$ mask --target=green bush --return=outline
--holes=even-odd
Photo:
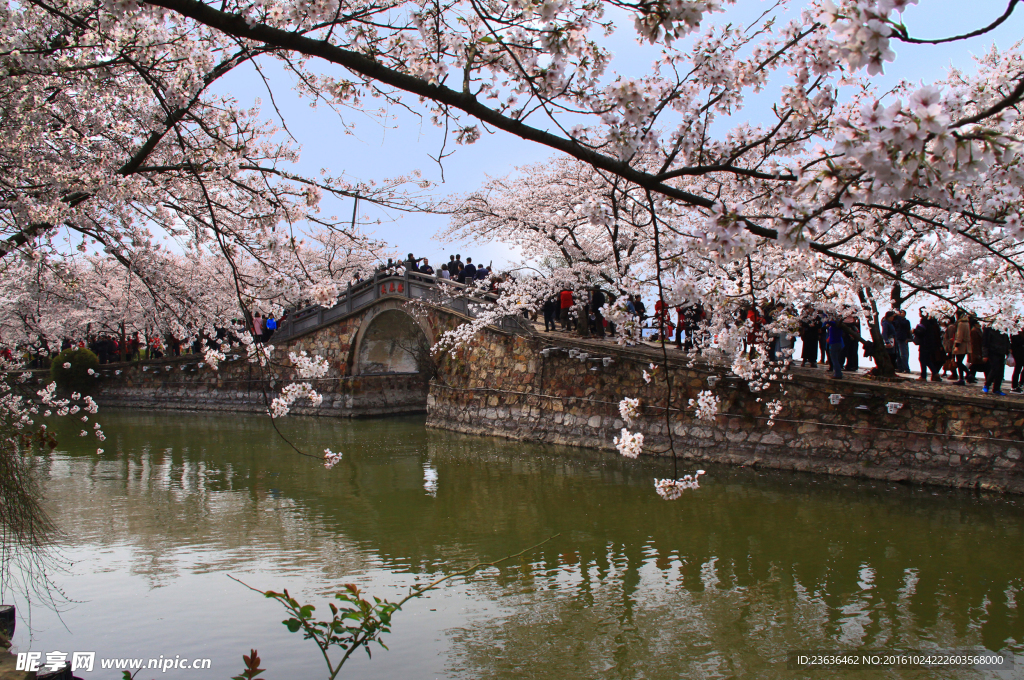
[[[96,354],[85,348],[69,348],[59,353],[51,362],[51,375],[59,388],[88,394],[98,381],[99,360]],[[90,368],[98,375],[89,375]],[[65,364],[70,364],[66,369]]]

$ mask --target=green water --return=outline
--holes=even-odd
[[[23,621],[15,640],[17,651],[96,651],[98,657],[209,657],[211,671],[143,672],[137,678],[229,678],[242,670],[241,655],[257,647],[269,679],[325,677],[314,647],[281,626],[282,610],[229,578],[228,574],[260,589],[284,589],[319,604],[342,583],[355,582],[371,593],[397,600],[412,583],[516,552],[558,534],[530,555],[412,602],[397,617],[388,650],[356,657],[342,678],[627,678],[1024,677],[1024,621],[1017,603],[1024,583],[1022,500],[917,487],[710,466],[701,488],[672,503],[657,498],[651,481],[671,472],[666,463],[427,430],[421,418],[369,420],[285,419],[281,428],[302,450],[342,450],[345,459],[331,471],[290,451],[262,417],[103,411],[104,454],[96,456],[96,442],[65,435],[58,450],[39,459],[50,511],[65,533],[63,553],[71,564],[56,580],[74,602],[59,618],[36,605],[31,639]],[[785,657],[790,650],[984,648],[1016,654],[1017,670],[1000,674],[963,670],[787,671]],[[95,670],[82,678],[120,678],[120,672]]]

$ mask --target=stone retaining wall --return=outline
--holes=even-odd
[[[223,362],[217,370],[206,367],[195,357],[186,357],[127,365],[114,364],[103,368],[109,374],[94,393],[97,404],[109,407],[179,410],[266,412],[270,401],[278,394],[288,371],[265,371],[241,359]],[[424,377],[418,374],[388,374],[360,376],[334,376],[312,381],[314,388],[324,397],[321,406],[314,409],[305,401],[297,401],[290,411],[297,414],[342,417],[359,417],[422,412],[425,408],[427,385]]]
[[[211,386],[196,385],[185,382],[167,382],[151,386],[124,386],[110,387],[101,391],[96,398],[97,403],[106,407],[265,413],[276,392],[270,381],[262,380],[245,381],[223,381]],[[427,386],[419,375],[385,375],[354,378],[350,380],[314,381],[317,390],[324,398],[319,408],[314,408],[299,400],[289,411],[294,414],[340,417],[364,417],[423,412]]]
[[[631,431],[644,432],[646,453],[669,455],[670,440],[679,456],[693,462],[715,462],[1020,493],[1024,493],[1024,437],[1024,400],[967,395],[955,401],[911,382],[879,383],[860,378],[833,382],[823,370],[795,370],[783,388],[753,395],[742,380],[726,377],[726,369],[705,363],[688,368],[678,351],[668,363],[673,390],[666,420],[668,393],[663,366],[649,385],[641,379],[650,362],[665,363],[651,350],[635,351],[558,336],[511,336],[485,331],[472,344],[440,362],[438,377],[429,387],[427,426],[474,434],[495,435],[519,440],[611,449],[624,424],[617,405],[625,396],[641,398],[642,415]],[[721,399],[720,412],[714,422],[697,420],[686,404],[702,390],[710,389]],[[541,348],[555,344],[614,359],[609,366],[593,361],[579,362],[560,350],[544,358]],[[782,399],[784,409],[769,428],[765,401]],[[888,402],[904,404],[894,415],[887,412]],[[829,403],[831,393],[844,397],[837,406]],[[712,389],[707,381],[711,375],[719,379]]]

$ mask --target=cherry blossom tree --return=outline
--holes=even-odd
[[[76,252],[105,257],[124,271],[117,272],[94,258],[84,272],[111,277],[109,282],[95,281],[94,294],[117,281],[135,282],[135,293],[150,292],[150,307],[180,306],[207,283],[189,263],[220,259],[208,273],[236,286],[236,317],[253,305],[279,306],[288,299],[308,298],[371,265],[383,253],[383,244],[364,235],[354,219],[323,214],[324,199],[356,199],[405,211],[430,208],[422,193],[429,185],[414,177],[399,177],[379,182],[360,182],[340,174],[305,177],[291,171],[299,152],[258,109],[242,110],[232,98],[213,93],[214,86],[232,71],[253,61],[267,51],[226,43],[214,49],[197,49],[195,32],[180,22],[157,21],[132,28],[114,20],[108,9],[91,2],[5,3],[0,13],[5,48],[0,53],[0,118],[3,122],[0,151],[5,176],[0,188],[0,261],[18,257],[51,269],[50,279],[65,277]],[[168,248],[180,257],[165,257]]]
[[[35,4],[49,22],[73,20],[82,39],[148,49],[157,85],[140,84],[130,106],[138,110],[141,96],[160,101],[186,90],[199,107],[205,85],[235,64],[268,54],[280,59],[295,73],[303,93],[338,107],[357,107],[369,95],[399,101],[404,93],[419,96],[435,119],[457,129],[456,139],[467,144],[480,136],[477,121],[546,145],[652,194],[654,214],[690,210],[700,216],[685,235],[701,237],[703,249],[738,258],[764,238],[868,269],[912,291],[921,285],[905,276],[902,248],[881,249],[889,262],[855,247],[865,238],[892,242],[896,230],[877,227],[895,213],[918,223],[974,222],[984,248],[1016,229],[1020,219],[1012,205],[1021,179],[1013,127],[1022,90],[1019,55],[992,55],[976,78],[959,74],[944,88],[895,91],[882,100],[856,72],[865,67],[870,77],[893,58],[892,41],[918,42],[896,18],[907,2],[892,0],[813,2],[782,26],[783,2],[749,25],[707,25],[722,8],[719,2],[647,3],[447,4],[397,3],[367,7],[334,3],[224,3],[215,6],[189,0],[79,7],[81,16]],[[631,14],[638,37],[665,48],[652,73],[642,78],[606,77],[612,59],[596,34],[613,28],[612,10]],[[767,87],[777,74],[785,78],[771,125],[739,124],[718,140],[708,130],[732,117],[747,97]],[[210,124],[186,138],[234,149],[258,133],[233,112],[224,135],[209,134]],[[286,201],[324,187],[285,185],[286,189],[266,200],[279,220],[295,206]],[[1004,190],[981,211],[967,208],[979,177],[987,187],[995,176]],[[64,42],[39,39],[33,59],[55,58]],[[176,179],[195,180],[180,159],[146,167],[170,170]],[[210,229],[219,225],[201,200],[189,216]],[[328,75],[308,65],[310,61],[343,67],[344,74]],[[248,157],[250,171],[281,177]],[[202,144],[180,150],[179,156],[203,154]],[[213,167],[224,158],[207,148]]]
[[[461,143],[473,143],[488,126],[552,148],[651,194],[651,210],[671,226],[675,212],[689,211],[698,216],[681,236],[701,238],[701,248],[735,260],[766,239],[872,272],[907,291],[922,291],[922,284],[906,274],[902,248],[872,248],[864,243],[893,244],[906,230],[897,217],[917,223],[921,230],[974,240],[997,256],[1007,237],[1016,243],[1021,218],[1014,202],[1021,185],[1016,120],[1024,85],[1018,51],[990,57],[976,76],[957,74],[947,82],[914,90],[905,85],[880,96],[869,82],[894,57],[893,42],[937,42],[972,38],[1001,23],[1014,11],[1014,2],[991,24],[967,35],[926,41],[912,36],[898,18],[907,0],[810,1],[800,12],[781,1],[752,23],[711,23],[724,4],[709,0],[674,3],[587,2],[447,3],[396,2],[377,5],[278,2],[205,4],[196,0],[155,0],[106,6],[98,12],[122,30],[171,27],[199,53],[222,54],[229,46],[273,53],[295,73],[303,93],[343,109],[372,96],[413,106],[408,93]],[[638,78],[607,74],[615,64],[601,39],[619,17],[630,17],[638,37],[663,49],[652,69]],[[730,124],[749,97],[782,81],[769,124],[740,123],[715,136],[711,131]],[[999,187],[983,205],[972,199],[980,186]]]
[[[194,336],[207,328],[229,326],[231,319],[239,317],[239,305],[230,267],[223,259],[211,257],[190,258],[164,252],[159,263],[151,261],[140,267],[148,273],[145,280],[112,258],[101,256],[83,256],[46,263],[16,260],[4,264],[4,274],[0,279],[0,321],[5,329],[4,342],[11,345],[31,345],[41,341],[59,345],[62,338],[82,339],[99,334],[118,336],[122,340],[137,333],[173,334],[182,339]]]
[[[558,264],[547,273],[552,287],[582,281],[599,281],[613,288],[625,289],[651,278],[650,262],[653,251],[650,235],[650,216],[645,204],[643,190],[616,177],[610,177],[575,159],[562,157],[526,167],[507,177],[490,180],[478,191],[451,199],[448,209],[451,213],[450,227],[440,235],[445,240],[483,243],[498,241],[513,247],[533,261],[547,260]]]
[[[653,192],[662,198],[705,211],[709,246],[728,251],[737,245],[732,238],[744,233],[807,247],[842,259],[831,239],[821,238],[824,225],[860,201],[906,201],[905,195],[931,193],[939,207],[958,214],[954,196],[939,196],[938,189],[1012,163],[1015,140],[1007,129],[1024,90],[1016,54],[994,60],[988,72],[942,90],[927,87],[883,107],[867,82],[854,77],[859,68],[876,75],[893,56],[891,41],[922,42],[909,35],[896,16],[907,0],[848,0],[837,6],[826,0],[812,3],[781,27],[773,10],[747,27],[732,24],[705,27],[722,3],[708,0],[663,4],[608,3],[632,15],[639,37],[665,48],[652,73],[644,78],[604,77],[612,59],[593,34],[611,28],[606,3],[486,4],[465,1],[439,5],[412,2],[365,6],[330,3],[204,3],[193,0],[164,0],[110,6],[110,18],[125,27],[180,25],[209,54],[237,42],[280,55],[296,54],[343,68],[346,78],[313,72],[300,58],[289,61],[309,95],[346,107],[368,96],[395,98],[406,92],[422,98],[427,109],[444,121],[460,124],[467,117],[556,149]],[[717,140],[708,131],[716,121],[728,119],[750,94],[763,90],[777,73],[786,79],[775,108],[777,122],[764,127],[742,123]],[[1017,224],[1003,204],[985,213],[998,223]],[[458,127],[457,139],[469,143],[481,134],[476,124]],[[653,170],[630,162],[643,152],[658,158]],[[749,194],[759,198],[740,209],[733,198]],[[689,186],[694,177],[707,182],[703,188]]]

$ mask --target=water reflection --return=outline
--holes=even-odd
[[[290,451],[263,419],[244,416],[107,413],[103,419],[108,453],[100,456],[73,437],[64,437],[64,449],[37,461],[49,479],[50,508],[67,533],[69,549],[87,557],[88,568],[139,580],[137,593],[168,587],[184,599],[193,590],[243,612],[252,595],[240,589],[207,592],[203,576],[245,572],[272,588],[280,581],[312,597],[353,579],[395,595],[418,575],[452,572],[474,562],[495,560],[558,534],[531,554],[417,605],[390,642],[395,651],[360,665],[371,676],[435,677],[791,677],[784,656],[793,649],[977,647],[1021,653],[1024,632],[1017,600],[1021,587],[1021,509],[1019,500],[792,474],[711,467],[704,487],[670,504],[654,495],[652,479],[667,475],[666,463],[426,431],[419,418],[372,421],[289,420],[286,434],[307,451],[342,450],[346,457],[331,471]],[[252,635],[284,636],[283,629],[249,627],[235,635],[218,629],[215,653],[231,659],[259,642]],[[977,677],[959,672],[882,672],[887,677]],[[140,634],[138,621],[111,634],[122,642]],[[164,617],[163,631],[174,639],[176,628],[197,625]],[[104,585],[103,598],[114,602],[120,596]],[[225,678],[239,669],[213,666]]]
[[[438,485],[438,470],[428,462],[423,464],[423,470],[424,488],[429,495],[436,498]]]

